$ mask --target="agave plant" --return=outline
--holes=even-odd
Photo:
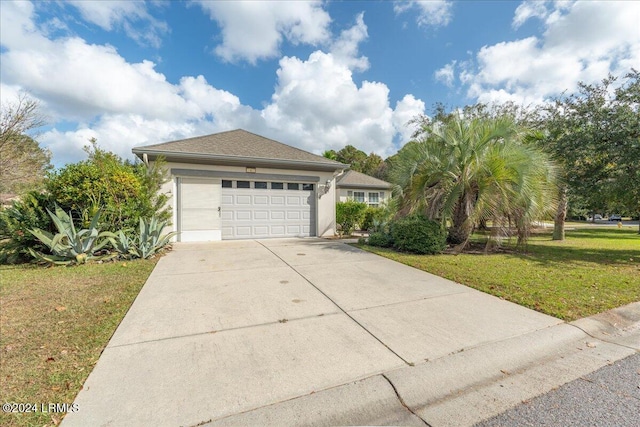
[[[169,243],[171,238],[177,234],[177,232],[171,232],[164,235],[160,235],[167,224],[167,221],[158,221],[157,217],[152,217],[150,220],[146,221],[141,218],[139,225],[139,234],[137,243],[132,253],[140,258],[145,259],[149,258],[163,248]]]
[[[137,256],[137,247],[136,240],[129,237],[123,230],[119,230],[115,235],[108,238],[112,246],[118,253],[122,258],[129,259]]]
[[[95,214],[88,229],[76,230],[71,214],[67,214],[56,204],[55,214],[46,209],[58,231],[55,235],[40,229],[32,229],[28,231],[49,248],[52,254],[43,254],[29,248],[30,254],[36,259],[54,264],[67,265],[73,263],[82,264],[89,260],[98,260],[108,258],[110,254],[100,256],[94,255],[109,243],[109,238],[116,235],[109,232],[101,232],[97,227],[101,210]]]

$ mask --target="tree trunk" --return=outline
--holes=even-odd
[[[567,197],[567,186],[562,186],[559,191],[558,206],[554,221],[554,228],[553,235],[552,239],[561,241],[565,240],[565,222],[568,202]]]
[[[470,202],[463,196],[454,209],[452,221],[452,225],[449,229],[448,238],[449,243],[456,245],[456,250],[461,251],[466,246],[473,228],[473,226],[469,221]]]

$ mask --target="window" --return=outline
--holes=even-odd
[[[299,190],[299,184],[297,183],[287,183],[287,189],[290,190]]]
[[[352,198],[353,196],[353,191],[349,190],[347,192],[347,196],[348,198]]]
[[[379,193],[377,192],[369,192],[368,195],[369,201],[369,205],[374,206],[378,206],[379,202]]]
[[[254,188],[257,189],[267,189],[267,182],[255,182],[254,184]]]
[[[313,191],[314,189],[314,184],[302,184],[302,190]]]
[[[360,192],[356,191],[352,194],[354,194],[354,200],[358,202],[364,202],[365,200],[365,194],[364,192]]]
[[[230,180],[222,180],[222,188],[232,188],[232,181]]]
[[[250,188],[250,181],[237,181],[237,188]]]
[[[380,192],[380,199],[384,201],[385,196],[385,192]]]
[[[282,190],[284,188],[284,184],[280,182],[281,183],[276,182],[272,182],[271,185],[271,189]]]

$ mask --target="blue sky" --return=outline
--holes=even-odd
[[[82,159],[88,139],[95,136],[102,147],[131,158],[131,147],[238,128],[243,128],[316,153],[348,144],[387,157],[407,141],[412,130],[405,124],[415,115],[428,114],[436,101],[454,108],[477,102],[541,103],[565,91],[574,91],[579,81],[597,82],[611,73],[619,75],[640,66],[640,2],[592,1],[423,1],[234,2],[230,1],[147,2],[85,1],[14,2],[0,1],[0,101],[11,104],[22,91],[39,100],[49,122],[37,139],[52,151],[55,166]]]

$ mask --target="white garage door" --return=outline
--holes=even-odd
[[[315,184],[311,183],[228,180],[222,179],[222,201],[221,208],[222,230],[222,239],[264,238],[273,237],[305,237],[315,235]]]

